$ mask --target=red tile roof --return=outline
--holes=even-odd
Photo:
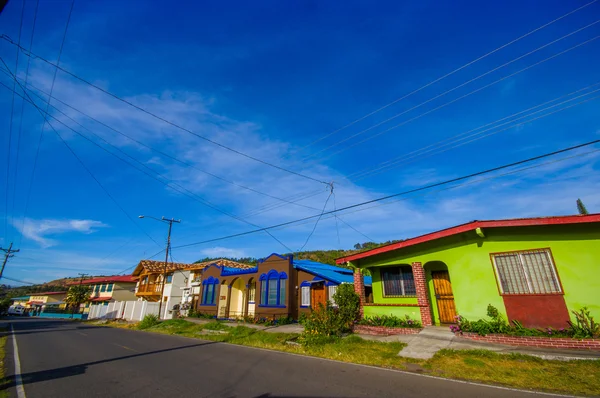
[[[91,302],[98,302],[109,301],[112,299],[109,297],[98,297],[88,300]]]
[[[103,283],[114,283],[118,282],[131,283],[136,283],[135,278],[130,275],[117,275],[115,276],[110,276],[100,277],[89,279],[84,280],[80,282],[76,281],[70,283],[67,285],[76,285],[81,284],[85,285]]]
[[[34,304],[44,304],[44,302],[42,301],[30,301],[26,303],[29,305]]]
[[[520,227],[530,226],[559,225],[587,223],[596,223],[600,222],[600,213],[596,214],[546,217],[532,218],[525,218],[515,219],[474,221],[420,236],[351,255],[336,259],[336,264],[342,264],[346,262],[361,259],[426,242],[474,230],[478,228]]]

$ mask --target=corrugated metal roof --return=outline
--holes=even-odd
[[[293,267],[320,277],[329,281],[334,282],[339,284],[344,283],[354,283],[353,271],[350,269],[329,265],[308,260],[293,260]],[[373,283],[370,275],[363,278],[365,286],[369,286]]]

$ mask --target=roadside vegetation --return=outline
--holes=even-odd
[[[0,398],[8,398],[8,392],[5,387],[8,381],[5,376],[6,368],[6,352],[5,347],[7,343],[7,328],[0,328]]]
[[[570,327],[557,329],[549,327],[543,329],[533,328],[526,328],[519,322],[515,320],[509,323],[499,312],[494,306],[488,304],[487,311],[488,319],[480,319],[476,321],[470,321],[460,315],[456,316],[456,324],[450,326],[450,330],[455,333],[469,332],[478,334],[482,336],[490,334],[504,334],[514,336],[562,337],[571,338],[600,338],[600,324],[595,321],[586,307],[584,307],[578,311],[572,311],[573,315],[576,319],[576,323],[568,322]]]

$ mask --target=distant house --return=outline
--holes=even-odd
[[[186,307],[194,308],[198,302],[200,297],[202,277],[202,273],[205,268],[210,265],[219,266],[235,269],[245,269],[254,268],[251,265],[237,262],[232,260],[224,259],[218,259],[198,263],[190,264],[188,270],[190,273],[186,285],[182,289],[182,300],[181,302],[186,304]]]
[[[27,308],[29,308],[28,301],[29,303],[30,297],[31,296],[22,296],[20,297],[15,297],[11,299],[13,301],[13,305],[17,306],[18,305]]]
[[[245,269],[232,268],[225,265],[211,264],[205,267],[202,273],[201,295],[196,305],[196,310],[202,313],[211,314],[221,318],[264,317],[271,318],[290,317],[296,319],[303,313],[309,313],[312,308],[330,301],[340,283],[353,283],[353,271],[345,268],[304,260],[294,260],[293,255],[284,256],[274,253],[264,259],[259,260],[257,266]],[[370,277],[366,277],[365,284],[370,286]]]
[[[59,292],[54,292],[34,293],[29,296],[29,300],[27,303],[32,312],[38,314],[45,311],[61,310],[65,309],[67,305],[64,300],[65,300],[67,292],[65,291],[57,291]]]
[[[162,296],[164,312],[161,318],[170,318],[175,310],[183,303],[189,303],[188,306],[192,304],[194,297],[198,297],[202,270],[210,263],[226,265],[231,268],[247,268],[251,266],[229,260],[221,259],[210,262],[190,264],[182,263],[167,263],[166,276],[164,286],[164,291]],[[147,301],[156,302],[161,299],[161,292],[163,288],[163,276],[165,264],[164,262],[150,260],[141,260],[132,275],[137,281],[136,291],[135,295],[138,299]]]
[[[91,295],[89,303],[83,303],[84,313],[89,313],[93,306],[107,306],[110,302],[119,301],[137,300],[135,293],[136,281],[134,277],[129,275],[118,275],[116,276],[110,276],[93,278],[71,283],[69,285],[85,285],[91,287]]]
[[[567,322],[574,319],[572,312],[586,306],[596,319],[600,319],[600,279],[596,278],[600,263],[600,214],[554,217],[475,221],[337,259],[337,264],[347,264],[362,270],[369,270],[373,278],[373,303],[364,303],[364,316],[388,314],[418,318],[426,325],[452,323],[457,313],[471,320],[486,318],[488,304],[494,305],[507,319],[519,321],[526,327],[567,327]],[[361,295],[360,283],[356,288]]]

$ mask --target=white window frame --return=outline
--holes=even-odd
[[[329,285],[328,288],[328,297],[333,306],[337,306],[333,297],[333,296],[337,290],[338,286],[339,285]]]
[[[516,251],[497,253],[492,253],[491,256],[498,285],[501,294],[512,295],[518,295],[563,294],[562,287],[557,272],[551,251],[548,247],[544,249],[535,249]],[[525,293],[508,293],[504,291],[496,258],[500,256],[506,256],[508,255],[514,255],[518,257],[520,262],[521,267],[529,292]],[[554,280],[553,282],[557,288],[557,291],[551,292],[536,292],[534,287],[531,281],[529,269],[526,266],[526,262],[522,254],[528,254],[530,253],[545,253],[549,262],[551,274]]]
[[[311,287],[309,286],[301,286],[301,306],[304,307],[309,307],[311,304]]]

